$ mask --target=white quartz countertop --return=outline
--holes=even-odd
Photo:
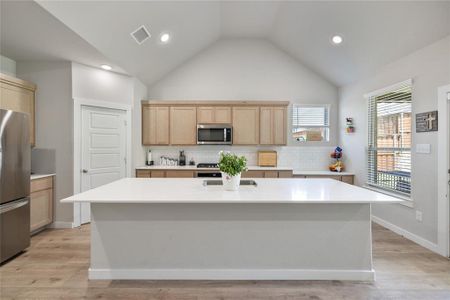
[[[31,180],[40,179],[40,178],[44,178],[52,176],[54,176],[57,174],[32,174],[30,177]]]
[[[144,166],[136,167],[136,169],[141,170],[194,170],[205,171],[203,170],[217,171],[220,169],[216,168],[198,168],[195,166],[169,166],[156,165],[152,166]],[[284,167],[268,167],[252,166],[248,166],[248,170],[264,170],[285,171],[292,171],[293,169],[294,168]]]
[[[296,178],[282,179],[273,179],[263,178],[254,179],[258,186],[241,186],[239,191],[224,191],[222,186],[203,186],[204,179],[194,178],[125,178],[73,196],[60,201],[65,203],[80,202],[103,203],[256,203],[318,203],[399,203],[403,200],[331,179],[300,179]]]

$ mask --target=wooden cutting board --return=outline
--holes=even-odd
[[[275,151],[258,151],[258,166],[267,167],[276,167],[277,165],[277,152]]]

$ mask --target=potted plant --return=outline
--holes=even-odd
[[[235,154],[229,152],[225,153],[221,151],[220,154],[218,166],[222,174],[222,178],[223,186],[225,190],[234,191],[238,190],[240,184],[241,172],[246,171],[247,169],[247,159],[243,156],[238,156]]]

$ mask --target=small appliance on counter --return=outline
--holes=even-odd
[[[183,150],[180,151],[179,160],[179,165],[181,166],[185,166],[186,164],[186,157]]]
[[[265,167],[276,167],[277,165],[277,152],[275,151],[258,151],[258,166]]]
[[[149,149],[147,153],[146,165],[149,166],[150,166],[154,165],[154,161],[152,159],[152,153],[150,149]]]

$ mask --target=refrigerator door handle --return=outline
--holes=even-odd
[[[0,206],[0,214],[2,214],[12,210],[16,209],[25,205],[29,202],[28,198],[26,199],[15,201],[11,203],[5,204]]]

